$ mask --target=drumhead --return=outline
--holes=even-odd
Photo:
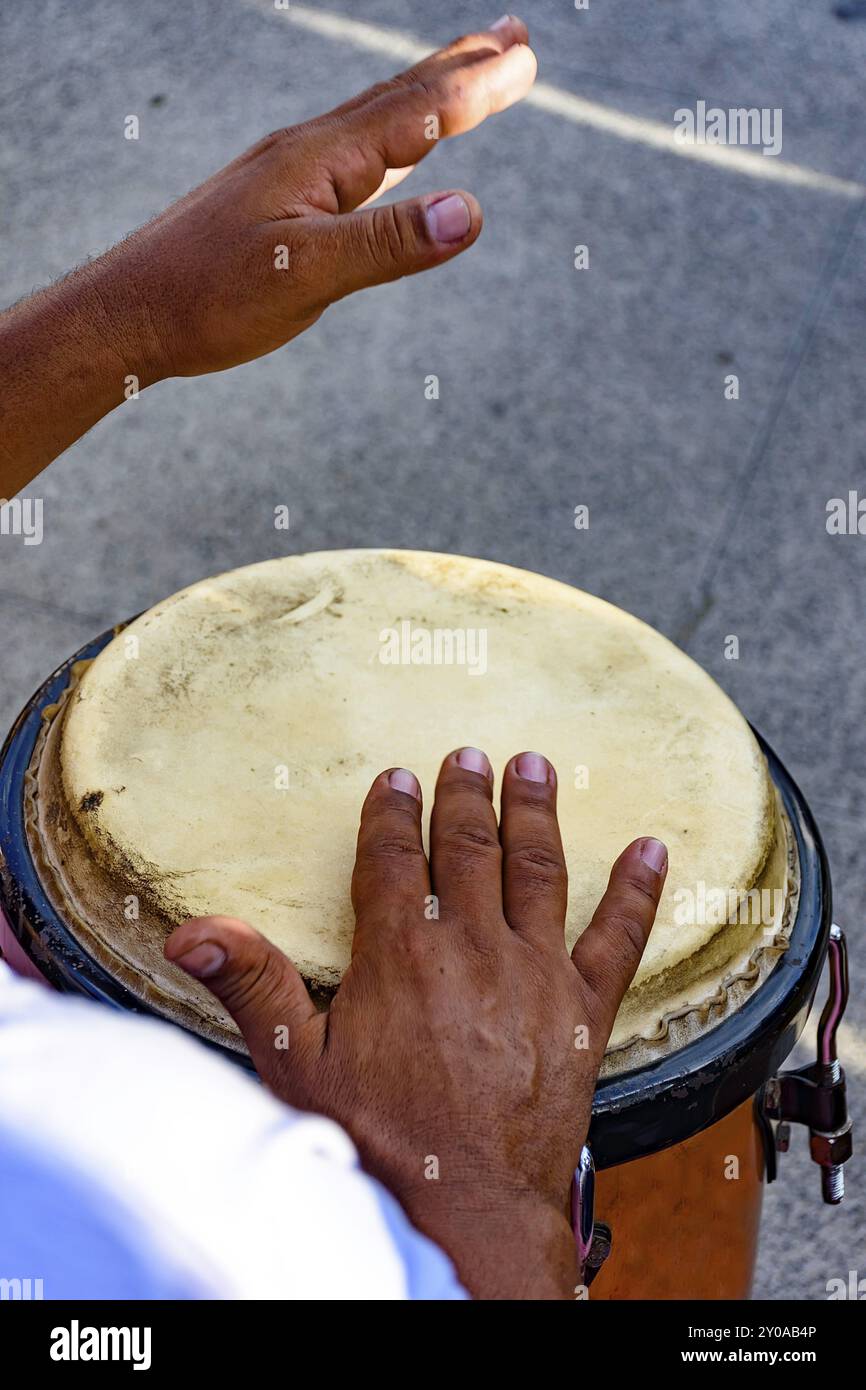
[[[285,950],[314,988],[334,989],[350,959],[354,921],[348,894],[360,806],[375,773],[394,762],[412,767],[429,790],[444,752],[465,742],[485,746],[498,768],[518,746],[541,747],[560,770],[559,812],[570,877],[567,945],[582,931],[604,889],[612,859],[637,834],[655,834],[670,846],[670,873],[654,929],[611,1043],[618,1052],[633,1039],[664,1039],[669,1015],[705,1008],[731,978],[742,988],[771,949],[778,952],[788,877],[784,830],[765,762],[746,722],[709,676],[656,632],[602,601],[550,580],[487,562],[407,552],[331,552],[262,563],[194,585],[131,623],[76,679],[39,749],[30,808],[32,848],[57,903],[86,946],[142,981],[147,995],[216,1036],[235,1026],[161,954],[167,928],[187,917],[218,911],[249,919]],[[742,898],[769,893],[773,913],[737,913]],[[707,911],[708,890],[722,912]]]
[[[286,896],[304,911],[346,892],[360,804],[374,773],[398,762],[415,768],[428,792],[442,753],[465,742],[487,747],[497,768],[519,747],[539,746],[559,767],[561,816],[571,871],[569,935],[585,924],[617,851],[640,833],[659,834],[671,847],[667,916],[638,978],[606,1068],[613,1081],[652,1074],[655,1064],[725,1032],[789,965],[803,966],[789,948],[825,893],[816,837],[803,837],[805,810],[740,715],[710,678],[660,635],[603,602],[550,580],[486,562],[402,552],[336,552],[269,562],[194,586],[66,662],[23,713],[4,750],[0,780],[4,802],[2,895],[16,932],[54,980],[125,1005],[161,1012],[234,1051],[240,1040],[203,989],[198,1000],[186,975],[175,984],[161,975],[164,933],[190,912],[221,910],[248,917],[276,937],[320,988],[334,983],[334,955],[312,960],[244,902],[226,901],[230,880],[213,876],[187,898],[163,899],[152,887],[186,885],[185,864],[153,852],[159,843],[129,833],[130,822],[110,815],[129,789],[156,786],[186,785],[186,808],[214,805],[214,782],[193,775],[203,759],[202,728],[225,727],[251,767],[289,770],[282,807],[292,807],[334,859],[334,879],[323,896],[317,855],[284,811],[277,838],[252,834],[285,861],[287,843],[301,844]],[[782,914],[750,934],[742,922],[676,919],[674,892],[721,888],[747,892],[771,880]],[[109,873],[111,913],[86,922],[51,857],[76,838],[102,892]],[[413,633],[459,633],[463,627],[465,664],[412,662]],[[276,868],[246,859],[244,883],[270,890]],[[164,822],[184,826],[182,804],[151,796]],[[44,835],[45,813],[58,825],[57,794],[62,794],[68,838]],[[629,1108],[602,1082],[597,1117]],[[238,792],[230,758],[217,756],[214,774]],[[396,663],[381,660],[382,633],[396,634]],[[128,943],[152,933],[144,970]],[[293,734],[319,751],[302,761],[293,755]],[[286,710],[279,747],[267,715]],[[342,704],[342,742],[326,734]],[[130,897],[138,899],[139,917],[117,919]],[[326,758],[341,771],[326,777],[313,775]],[[812,876],[804,904],[803,847]],[[63,737],[69,727],[71,753],[64,766]],[[298,898],[308,879],[318,897]],[[250,812],[248,781],[239,802]],[[273,820],[275,785],[266,804]]]

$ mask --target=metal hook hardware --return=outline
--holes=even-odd
[[[811,1157],[821,1168],[822,1197],[826,1203],[837,1205],[844,1197],[843,1164],[850,1158],[853,1150],[851,1121],[848,1116],[845,1075],[837,1057],[836,1034],[848,1000],[848,967],[846,941],[843,931],[834,924],[830,931],[828,954],[830,981],[829,995],[818,1024],[817,1059],[813,1064],[771,1077],[756,1095],[756,1114],[764,1139],[767,1183],[774,1181],[777,1175],[777,1153],[789,1150],[791,1123],[808,1126]]]

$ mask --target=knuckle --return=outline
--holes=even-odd
[[[440,75],[431,86],[430,100],[435,101],[438,110],[443,133],[452,133],[459,127],[469,111],[474,108],[480,90],[477,81],[465,67],[457,67]]]
[[[452,855],[463,855],[474,858],[499,853],[500,849],[498,837],[483,823],[476,821],[456,821],[445,827],[442,836],[443,844]]]
[[[375,131],[358,130],[356,125],[348,117],[333,119],[333,145],[339,153],[336,160],[332,151],[328,160],[329,171],[336,181],[342,184],[362,179],[372,158],[378,157],[384,166],[386,161],[382,152]]]
[[[392,95],[400,88],[396,77],[378,82],[366,89],[357,99],[357,103],[348,114],[350,118],[358,115],[363,116],[367,113],[365,109],[384,98]]]
[[[393,892],[408,880],[414,882],[419,868],[427,867],[420,831],[420,809],[388,795],[367,809],[362,820],[353,883],[353,896],[360,900],[374,894]]]
[[[388,862],[394,860],[404,863],[413,859],[424,859],[423,851],[417,837],[397,826],[385,832],[378,834],[370,844],[367,851],[369,857],[375,860]]]
[[[420,72],[415,75],[413,80],[406,90],[407,94],[424,102],[435,103],[441,91],[441,83],[439,79],[426,76]]]
[[[453,110],[462,108],[472,93],[472,87],[461,73],[457,72],[451,76],[442,95],[442,104],[446,114]]]
[[[509,793],[514,808],[526,812],[532,816],[549,818],[554,816],[554,787],[550,781],[538,782],[516,777],[510,782]]]
[[[362,221],[367,237],[367,249],[371,260],[381,271],[386,271],[405,260],[410,248],[406,224],[393,204],[375,209],[372,219]]]
[[[493,792],[491,779],[481,773],[462,768],[458,765],[446,766],[441,775],[436,794],[437,803],[445,814],[449,815],[453,823],[470,820],[476,825],[479,814],[486,815],[486,807],[492,804]]]
[[[648,903],[654,912],[657,904],[657,895],[646,880],[633,872],[627,872],[622,879],[622,888],[628,896],[635,911],[640,910],[646,911]]]
[[[460,100],[459,89],[461,85],[458,79],[441,74],[430,78],[418,77],[412,85],[411,89],[414,100],[425,114],[432,113],[438,115],[440,134],[447,137],[453,130],[455,109]]]
[[[300,146],[311,147],[311,141],[320,145],[327,132],[327,118],[319,116],[294,124],[276,128],[263,138],[261,145],[281,151]]]
[[[630,950],[639,954],[643,951],[646,940],[646,932],[639,917],[624,905],[612,908],[605,913],[605,922],[614,939],[615,944],[614,949],[620,949],[627,944]]]
[[[260,1008],[279,994],[282,977],[271,953],[267,950],[263,955],[251,963],[228,981],[221,992],[222,998],[229,1008],[236,1011],[242,1011],[252,1006]]]
[[[508,857],[510,872],[520,878],[546,886],[559,887],[565,880],[565,866],[560,856],[551,848],[539,842],[532,842],[519,845],[510,851]]]
[[[281,151],[289,142],[294,132],[293,128],[287,126],[273,130],[263,137],[253,149],[262,154]]]
[[[383,828],[389,824],[404,822],[415,825],[420,817],[420,805],[413,796],[387,785],[380,784],[373,789],[364,813],[365,822],[371,826],[379,825]]]
[[[385,794],[373,800],[364,813],[361,829],[362,839],[371,846],[376,840],[394,835],[418,844],[421,805],[404,793],[389,788]]]

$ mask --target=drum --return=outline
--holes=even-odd
[[[348,894],[360,806],[374,776],[386,766],[410,766],[430,793],[443,754],[466,743],[484,747],[497,769],[520,747],[541,748],[558,769],[560,822],[569,870],[568,946],[588,922],[618,852],[640,834],[659,836],[669,847],[669,875],[650,943],[618,1016],[597,1088],[589,1143],[574,1184],[575,1228],[593,1297],[746,1297],[752,1277],[762,1194],[791,1121],[807,1124],[829,1201],[838,1199],[851,1136],[834,1032],[844,1005],[844,938],[831,925],[828,868],[810,810],[784,768],[711,678],[666,639],[631,616],[567,585],[491,562],[416,552],[342,550],[269,561],[200,582],[85,647],[48,679],[15,723],[0,758],[0,893],[6,958],[57,987],[170,1019],[249,1066],[239,1031],[206,989],[163,959],[164,938],[184,918],[216,911],[246,918],[285,949],[322,1002],[334,991],[350,958],[353,921]],[[779,1075],[807,1015],[830,943],[835,985],[814,1067]]]

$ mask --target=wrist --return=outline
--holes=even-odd
[[[0,460],[0,496],[10,497],[110,411],[129,400],[164,375],[159,341],[149,320],[147,304],[136,303],[135,291],[126,272],[121,247],[16,305],[0,316],[0,368],[4,389],[2,407],[3,451]]]
[[[152,307],[146,295],[141,293],[131,258],[127,256],[125,242],[84,266],[56,288],[60,291],[67,290],[66,305],[69,313],[86,325],[89,332],[96,335],[103,348],[102,366],[110,408],[128,398],[131,386],[140,391],[168,375],[165,352]]]
[[[417,1227],[431,1238],[452,1258],[464,1287],[477,1299],[572,1300],[581,1278],[574,1235],[565,1210],[533,1195],[518,1193],[492,1201],[455,1194],[437,1182],[429,1185],[438,1190],[405,1202],[406,1211]]]

